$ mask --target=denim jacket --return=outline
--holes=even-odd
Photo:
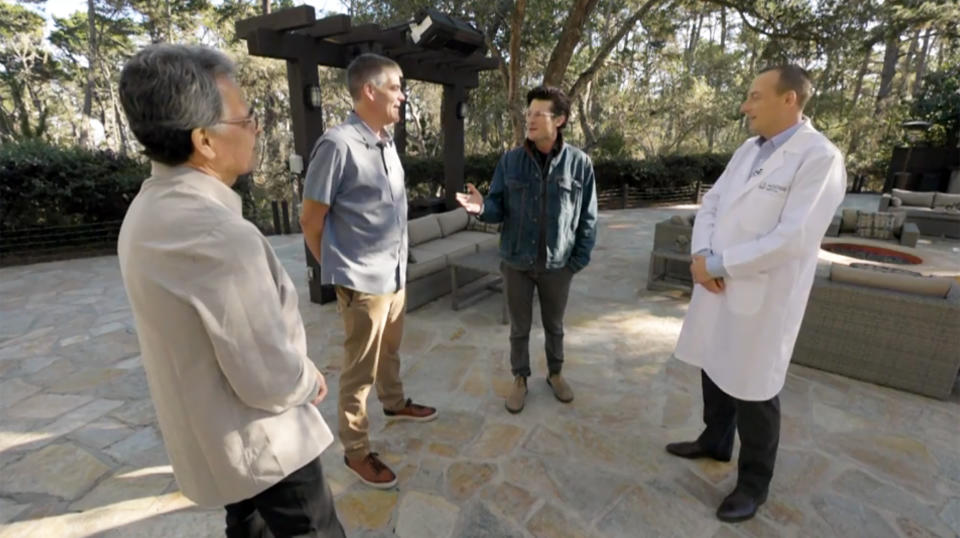
[[[562,142],[560,151],[550,160],[546,188],[546,219],[546,266],[547,270],[568,267],[575,273],[587,266],[596,240],[597,202],[594,172],[591,159],[582,150]],[[497,165],[490,189],[478,218],[486,223],[503,222],[500,243],[500,256],[507,264],[520,269],[532,269],[536,263],[538,243],[542,168],[525,144],[504,154]]]

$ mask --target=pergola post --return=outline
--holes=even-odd
[[[406,120],[406,113],[408,105],[405,101],[400,109],[399,120],[394,128],[394,140],[398,154],[402,156],[406,154],[407,139]],[[405,78],[402,82],[402,92],[407,96],[407,84]]]
[[[465,136],[464,121],[466,113],[466,89],[460,85],[444,85],[441,109],[441,119],[443,138],[443,159],[444,169],[445,203],[448,210],[457,206],[455,195],[463,189],[464,183],[465,157]]]
[[[322,108],[313,106],[321,102],[310,92],[321,92],[316,58],[302,56],[298,58],[287,60],[287,72],[290,100],[292,127],[294,135],[294,152],[302,158],[303,169],[298,178],[298,191],[302,197],[303,177],[308,165],[312,149],[316,141],[324,131]],[[333,287],[321,285],[320,274],[320,265],[304,242],[305,257],[308,267],[308,288],[311,302],[326,303],[335,300],[335,291]]]

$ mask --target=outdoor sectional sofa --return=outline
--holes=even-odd
[[[793,362],[849,377],[941,399],[949,397],[956,383],[960,362],[960,285],[954,278],[913,276],[864,270],[842,264],[821,262],[794,350]]]
[[[408,221],[409,253],[407,272],[407,310],[413,310],[433,300],[449,293],[451,288],[449,261],[457,257],[474,253],[486,248],[496,248],[499,240],[498,226],[484,225],[461,208],[443,213],[428,215]],[[466,270],[458,271],[458,280],[467,283],[482,277],[483,273]]]
[[[888,194],[884,194],[880,199],[879,211],[900,212],[906,213],[906,221],[917,225],[921,234],[931,236],[944,236],[954,238],[960,238],[960,194],[953,194],[937,192],[917,192],[898,189],[894,189]]]

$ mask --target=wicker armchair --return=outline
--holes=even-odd
[[[818,276],[815,281],[794,351],[793,362],[858,379],[942,399],[948,398],[955,384],[960,366],[960,285],[953,282],[946,297],[930,297],[833,281],[824,276]]]

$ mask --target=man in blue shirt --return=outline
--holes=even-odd
[[[347,83],[355,105],[346,122],[325,132],[315,146],[306,177],[301,222],[307,246],[321,264],[321,283],[335,285],[339,309],[345,325],[345,362],[341,373],[339,392],[339,435],[345,451],[345,465],[365,483],[381,489],[396,485],[396,475],[370,450],[366,399],[374,382],[385,413],[391,419],[427,421],[437,418],[437,409],[416,404],[405,397],[400,375],[399,347],[402,339],[405,308],[405,287],[408,250],[407,225],[407,203],[404,174],[393,140],[386,128],[397,121],[405,99],[401,85],[402,71],[391,59],[373,54],[361,54],[347,67]]]

